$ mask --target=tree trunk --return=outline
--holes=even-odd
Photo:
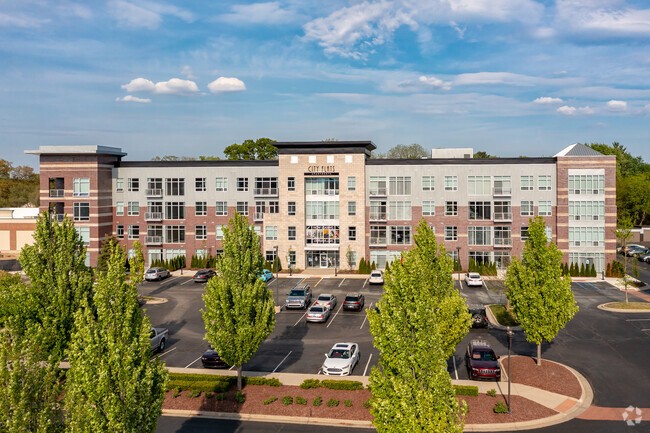
[[[541,364],[541,344],[540,342],[537,346],[537,356],[536,365],[540,366]]]
[[[238,391],[241,391],[242,389],[242,365],[238,365],[240,366],[237,366],[237,387]]]

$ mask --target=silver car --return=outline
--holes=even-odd
[[[313,305],[308,311],[306,315],[306,322],[326,322],[330,315],[330,309],[325,306],[319,305]]]
[[[147,270],[144,276],[144,279],[148,281],[159,280],[161,280],[170,276],[171,274],[168,270],[162,267],[155,267]]]
[[[303,286],[294,288],[288,294],[288,296],[285,302],[285,308],[296,308],[305,309],[311,304],[312,294],[309,284],[304,284]]]
[[[314,305],[318,305],[323,306],[330,310],[332,310],[336,307],[337,303],[337,299],[335,295],[331,294],[323,294],[319,295]]]

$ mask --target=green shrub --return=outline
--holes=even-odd
[[[229,389],[231,385],[229,382],[221,381],[203,381],[181,380],[170,380],[168,386],[169,389],[178,388],[185,390],[196,390],[204,392],[225,392]]]
[[[313,406],[321,406],[322,404],[322,397],[318,396],[313,401]]]
[[[496,403],[493,409],[494,413],[498,413],[499,414],[508,412],[508,408],[507,405],[500,401]]]
[[[283,384],[276,378],[253,377],[246,377],[244,381],[245,385],[267,385],[275,387],[279,387]]]
[[[293,397],[289,396],[284,396],[282,399],[282,403],[286,406],[293,404]]]
[[[486,394],[491,397],[496,397],[496,391],[495,389],[491,389],[487,391]]]
[[[330,407],[337,407],[339,404],[339,400],[332,398],[327,402],[327,406]]]
[[[364,408],[369,409],[371,407],[371,403],[370,400],[367,400],[362,404]]]
[[[279,398],[277,397],[271,397],[263,401],[263,404],[266,405],[270,404],[274,402]]]
[[[352,401],[348,399],[349,400],[345,400],[344,403],[346,407],[352,407]]]
[[[322,385],[320,385],[320,380],[316,379],[305,379],[301,385],[299,386],[304,389],[318,388]]]
[[[191,398],[196,398],[200,396],[201,395],[201,391],[199,390],[192,390],[190,395],[188,396]]]
[[[456,395],[477,396],[478,396],[478,388],[477,386],[465,385],[454,385],[454,390]]]
[[[177,398],[180,394],[181,391],[180,388],[174,388],[172,396],[173,398]]]
[[[295,403],[301,405],[306,405],[307,403],[307,399],[303,398],[305,397],[297,396],[295,399]]]
[[[206,398],[212,398],[214,394],[211,392],[206,392],[205,394]]]
[[[216,396],[217,400],[221,401],[226,400],[227,396],[227,394],[225,393],[218,393],[220,394],[216,394]]]
[[[246,397],[241,391],[237,391],[234,398],[237,403],[243,403],[246,401]]]
[[[363,384],[359,381],[337,380],[320,380],[320,386],[330,389],[339,390],[358,390],[363,389]]]

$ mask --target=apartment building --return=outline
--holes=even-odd
[[[412,246],[415,227],[423,218],[450,252],[466,267],[470,258],[478,262],[495,262],[502,268],[522,252],[530,218],[539,215],[546,219],[548,236],[563,251],[565,262],[594,263],[599,271],[615,258],[616,193],[615,156],[606,156],[580,144],[573,144],[552,157],[473,159],[471,149],[433,149],[431,159],[372,159],[369,154],[376,148],[371,141],[340,141],[336,142],[278,142],[278,160],[254,161],[128,161],[120,148],[100,146],[45,146],[26,152],[40,157],[41,209],[50,209],[57,217],[71,216],[88,247],[89,263],[95,265],[102,239],[108,234],[116,235],[129,251],[136,240],[143,244],[147,261],[184,255],[215,255],[221,251],[222,228],[236,212],[245,215],[260,236],[262,251],[269,261],[278,255],[284,267],[305,268],[356,268],[362,257],[382,268]]]

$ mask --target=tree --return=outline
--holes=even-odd
[[[420,144],[414,143],[410,145],[399,144],[388,150],[385,154],[381,154],[373,155],[372,156],[377,158],[394,159],[419,159],[424,158],[429,156],[429,154]]]
[[[106,272],[107,270],[109,260],[115,245],[119,245],[119,240],[116,236],[107,234],[103,240],[100,248],[100,252],[98,256],[96,271],[99,272]]]
[[[249,139],[244,141],[241,145],[235,143],[225,148],[224,153],[228,160],[266,160],[277,159],[277,148],[271,144],[276,141],[265,137],[255,140]]]
[[[624,286],[625,296],[625,302],[628,303],[628,293],[627,288],[629,280],[627,271],[628,257],[625,253],[625,250],[632,235],[633,224],[632,219],[629,215],[624,215],[619,218],[617,229],[614,231],[617,239],[623,250],[623,271],[621,279]]]
[[[242,390],[242,367],[254,354],[260,345],[273,330],[275,323],[275,316],[273,294],[265,282],[258,278],[262,270],[264,261],[260,249],[260,238],[249,225],[246,218],[237,213],[223,229],[222,253],[215,267],[220,278],[213,278],[208,281],[203,299],[206,307],[202,311],[206,332],[206,339],[216,350],[225,362],[237,368],[237,389]]]
[[[506,277],[507,297],[520,324],[526,335],[527,341],[537,344],[537,365],[541,365],[541,345],[543,341],[551,342],[557,334],[573,317],[578,310],[571,287],[571,278],[562,274],[562,253],[552,241],[549,242],[545,233],[545,223],[542,217],[529,220],[528,238],[525,243],[521,261],[514,257],[508,269]]]
[[[120,245],[109,245],[111,252],[106,271],[99,273],[93,300],[94,308],[87,304],[75,316],[75,328],[69,352],[70,368],[67,375],[65,394],[65,405],[68,413],[67,432],[154,432],[161,413],[168,374],[160,358],[152,358],[149,336],[151,326],[149,320],[138,307],[136,282],[142,279],[141,255],[132,259],[131,269],[141,274],[132,278],[131,282],[126,281],[124,264],[126,256]]]
[[[479,158],[487,159],[498,158],[497,156],[486,153],[488,152],[482,151],[478,151],[474,153],[473,158]]]
[[[373,423],[379,432],[462,432],[467,408],[465,402],[461,407],[455,397],[446,362],[456,346],[468,332],[471,320],[464,300],[453,287],[452,270],[453,264],[442,245],[439,249],[434,234],[423,220],[416,231],[414,247],[403,255],[403,260],[395,261],[384,274],[384,294],[378,303],[379,313],[373,310],[368,312],[368,316],[373,342],[380,352],[379,366],[372,369],[370,380],[373,397],[371,411],[374,417]]]

